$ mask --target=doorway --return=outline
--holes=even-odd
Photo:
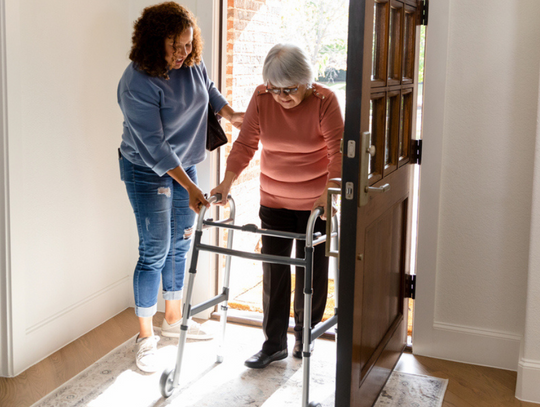
[[[248,2],[227,0],[224,5],[226,14],[225,69],[225,96],[237,110],[246,110],[254,88],[262,82],[262,67],[266,53],[275,43],[295,38],[312,56],[312,62],[318,73],[317,81],[325,83],[337,93],[343,113],[345,108],[347,37],[349,0],[341,0],[336,4],[333,0],[303,1],[292,0]],[[262,309],[262,269],[260,263],[243,259],[235,258],[232,265],[235,271],[231,277],[231,314],[245,321],[254,320],[260,322]],[[237,206],[237,224],[258,223],[259,193],[259,154],[257,153],[250,165],[240,176],[232,190]],[[426,27],[420,25],[418,35],[418,85],[415,139],[422,139],[423,85]],[[414,185],[411,252],[411,274],[415,274],[417,210],[419,182],[419,167],[414,168]],[[235,245],[245,250],[260,251],[259,237],[248,234],[236,234]],[[410,298],[408,306],[408,345],[412,346],[414,300]],[[223,175],[231,144],[220,150],[219,171]],[[333,285],[331,281],[329,292],[329,299],[325,318],[332,313],[334,301]],[[239,132],[226,122],[226,131],[231,141],[236,139]],[[227,236],[219,236],[223,243]],[[220,262],[220,270],[224,263]]]
[[[315,80],[332,88],[338,97],[343,113],[345,106],[345,88],[349,0],[272,0],[256,1],[226,0],[226,34],[224,63],[226,67],[224,95],[236,110],[246,110],[256,85],[262,84],[262,69],[265,56],[272,46],[280,42],[295,42],[308,52],[317,75]],[[231,267],[229,314],[233,320],[238,318],[244,322],[260,323],[262,319],[262,268],[260,263],[234,257]],[[231,191],[237,207],[236,224],[259,223],[259,176],[260,152],[257,153],[247,168],[239,177]],[[236,232],[233,245],[240,250],[258,252],[260,248],[260,236]],[[334,314],[333,270],[330,270],[329,295],[324,320]],[[231,148],[230,144],[220,150],[220,174],[224,174],[228,155]],[[227,123],[225,129],[231,141],[236,139],[239,132]],[[226,234],[219,237],[223,244],[226,240]],[[221,271],[224,264],[223,258],[219,263]],[[292,280],[294,288],[294,267]]]

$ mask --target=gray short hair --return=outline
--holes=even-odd
[[[302,84],[308,85],[308,88],[312,84],[314,76],[313,70],[307,54],[299,47],[293,44],[276,44],[267,54],[263,67],[263,80],[267,85],[269,81],[273,86],[280,87],[286,87],[291,85]]]

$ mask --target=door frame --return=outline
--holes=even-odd
[[[354,277],[346,282],[342,276],[340,287],[340,316],[338,338],[338,343],[337,356],[338,364],[336,370],[336,382],[341,383],[343,392],[336,391],[336,405],[348,405],[352,402],[351,394],[342,394],[351,388],[352,382],[350,367],[348,363],[344,366],[338,362],[342,360],[352,360],[354,297]],[[347,100],[345,129],[343,145],[346,150],[349,141],[354,141],[358,144],[361,117],[354,113],[361,110],[363,88],[371,84],[363,78],[363,72],[371,68],[371,61],[366,61],[366,53],[356,47],[351,50],[349,46],[349,65],[363,66],[362,72],[347,76],[347,91],[351,93],[351,98]],[[356,227],[358,220],[358,178],[360,171],[360,162],[359,145],[357,145],[355,157],[350,158],[344,151],[343,174],[350,174],[353,178],[347,179],[343,175],[342,184],[342,208],[347,211],[349,217],[346,222],[342,222],[342,236],[357,236]],[[405,267],[409,271],[416,268],[410,263],[411,252],[418,247],[413,240],[416,236],[412,235],[412,221],[416,220],[418,216],[413,216],[413,211],[417,210],[417,195],[419,183],[414,175],[418,169],[410,169],[410,185],[407,228],[410,239],[405,257],[407,263]],[[350,2],[350,8],[356,7],[355,14],[360,16],[350,23],[349,30],[349,39],[353,38],[365,47],[370,46],[371,42],[364,37],[373,31],[373,27],[364,27],[367,0],[359,0]],[[343,275],[345,270],[356,270],[356,241],[352,239],[341,239],[340,254],[340,269]],[[415,53],[416,57],[413,83],[418,84],[418,71],[420,40],[420,25],[416,25]],[[417,114],[416,113],[418,92],[414,91],[412,104],[415,111],[412,115],[412,139],[416,139]],[[347,189],[347,182],[355,184],[352,199],[346,199]],[[407,322],[408,314],[405,307],[404,313],[405,323]],[[367,91],[371,91],[370,85]]]
[[[436,332],[434,328],[437,260],[440,208],[441,178],[443,154],[443,138],[445,114],[446,86],[445,78],[447,71],[450,5],[448,0],[430,2],[430,21],[429,38],[431,47],[426,46],[425,61],[426,71],[424,75],[424,89],[423,134],[427,134],[426,141],[423,145],[422,170],[418,206],[422,213],[418,220],[418,229],[416,271],[417,276],[413,336],[413,354],[431,356],[436,354],[434,343]]]
[[[347,179],[343,174],[360,174],[360,154],[356,153],[353,157],[346,158],[348,154],[343,154],[343,161],[341,203],[342,211],[346,211],[351,214],[351,218],[341,222],[340,257],[340,271],[339,302],[337,347],[336,383],[341,383],[343,389],[350,389],[352,380],[351,373],[348,363],[345,367],[340,364],[340,360],[349,361],[353,358],[352,351],[354,294],[355,289],[354,284],[345,284],[345,276],[346,270],[355,270],[356,239],[344,239],[343,236],[356,236],[358,188],[353,189],[351,199],[346,198],[348,194],[346,183],[351,182],[356,186],[359,179]],[[345,111],[345,117],[350,117],[345,123],[343,142],[344,150],[348,147],[348,141],[356,141],[360,138],[354,136],[360,127],[360,115],[353,113],[360,111],[363,82],[362,75],[355,75],[355,80],[349,80],[349,71],[347,71],[347,91],[354,95],[346,104]],[[349,11],[354,7],[358,8],[360,18],[349,23],[349,39],[353,37],[358,39],[360,43],[364,43],[365,0],[350,1]],[[348,66],[351,58],[357,66],[364,66],[364,54],[363,50],[354,49],[352,53],[349,46]],[[350,405],[350,390],[341,395],[336,387],[336,406]]]
[[[14,373],[12,340],[13,336],[12,321],[12,300],[10,250],[9,174],[8,143],[7,80],[6,35],[5,0],[0,0],[0,141],[1,145],[0,162],[0,237],[0,289],[0,377],[10,377]]]

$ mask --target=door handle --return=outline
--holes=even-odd
[[[390,184],[386,183],[388,184],[385,184],[380,187],[373,187],[367,186],[366,188],[366,192],[375,192],[382,193],[386,192],[390,190]]]
[[[325,210],[327,220],[326,223],[326,232],[325,253],[326,257],[330,257],[330,256],[338,258],[339,256],[339,226],[336,217],[332,215],[332,207],[333,195],[341,195],[341,188],[327,188],[327,206]],[[334,178],[329,181],[335,181],[341,184],[341,178]],[[333,240],[335,243],[334,248],[335,250],[332,249],[332,244]]]
[[[372,146],[370,142],[371,136],[370,132],[362,132],[360,139],[360,177],[359,200],[358,205],[361,207],[365,206],[369,201],[368,188],[369,166],[370,158],[374,156],[376,152],[375,146]]]
[[[383,193],[390,190],[390,184],[385,184],[379,187],[372,187],[368,185],[369,171],[369,163],[371,158],[375,156],[376,152],[376,147],[370,143],[371,137],[370,132],[364,132],[361,134],[360,165],[360,179],[359,202],[360,207],[367,205],[369,201],[369,192],[378,193]]]

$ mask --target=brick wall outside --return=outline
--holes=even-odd
[[[270,48],[278,42],[281,0],[228,0],[227,9],[227,34],[226,84],[225,97],[236,111],[245,111],[256,87],[262,83],[262,68],[266,55]],[[249,165],[236,181],[231,191],[236,203],[236,224],[241,225],[248,223],[260,224],[258,216],[260,197],[259,193],[260,153],[258,152]],[[251,287],[261,279],[262,272],[261,263],[233,258],[231,278],[231,298],[235,297],[235,293]],[[251,252],[259,249],[259,235],[239,232],[235,232],[233,244],[236,249]],[[225,173],[226,159],[230,151],[230,144],[220,150],[221,175]],[[226,132],[230,140],[235,140],[239,131],[224,120]],[[246,271],[240,274],[234,271],[239,268]]]

